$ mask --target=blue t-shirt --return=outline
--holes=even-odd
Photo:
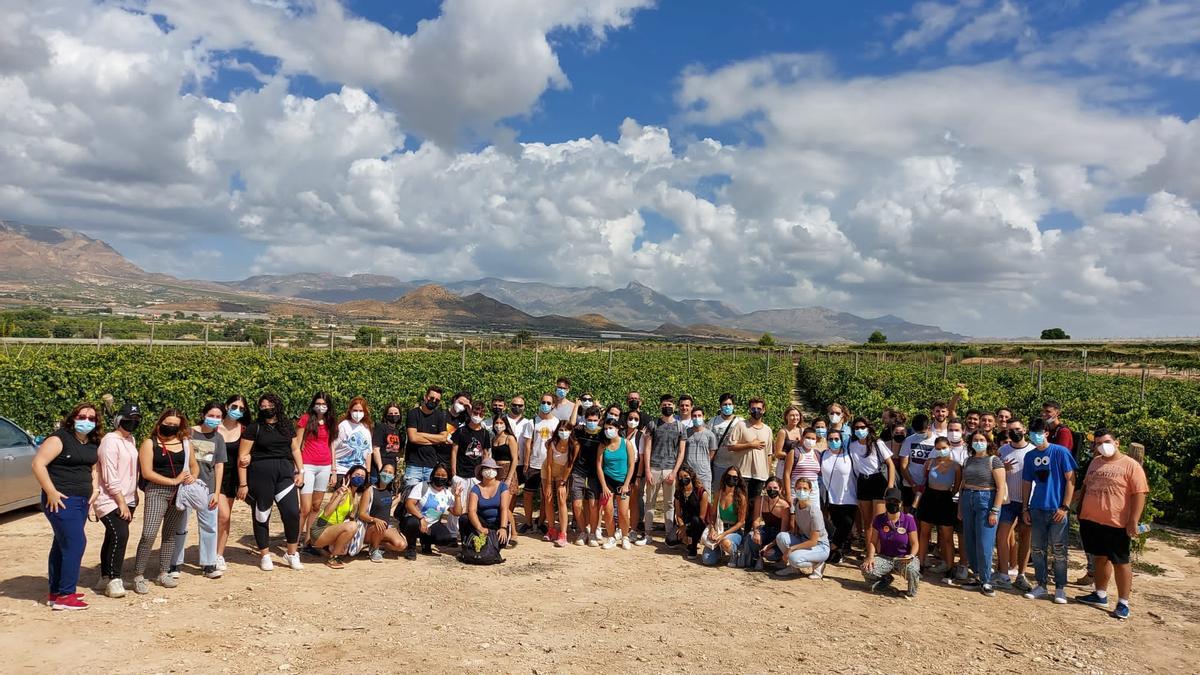
[[[1033,482],[1029,505],[1030,509],[1053,511],[1062,507],[1066,484],[1065,475],[1076,470],[1077,465],[1070,451],[1062,445],[1050,444],[1045,450],[1031,449],[1025,456],[1022,471],[1022,480]]]

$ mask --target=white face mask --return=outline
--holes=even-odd
[[[473,416],[472,415],[471,420],[472,423],[477,425],[482,424],[483,420],[483,416]]]
[[[364,417],[364,411],[352,411],[350,416],[353,422],[360,422]]]
[[[452,406],[452,411],[454,415],[460,414],[464,410],[465,406],[459,402],[455,402]]]
[[[503,434],[506,428],[505,425],[501,424],[493,424],[493,428],[496,434]]]
[[[811,450],[815,448],[818,442],[814,439],[808,438],[803,439],[803,445],[806,449]]]
[[[328,409],[327,405],[322,404],[318,404],[313,407],[314,412],[319,415],[324,415]]]
[[[830,413],[829,417],[832,424],[836,424],[840,423],[842,419],[842,415],[838,413]]]
[[[486,468],[481,470],[481,474],[484,479],[489,480],[495,479],[497,475],[497,470],[490,468]]]
[[[949,431],[947,434],[947,439],[953,444],[957,444],[961,441],[962,437],[962,431]]]
[[[1098,448],[1099,453],[1106,458],[1115,455],[1117,449],[1114,443],[1108,442],[1104,442],[1099,445]]]
[[[570,438],[571,432],[565,430],[557,432],[559,439],[566,440]]]
[[[627,422],[627,426],[632,429],[638,428],[639,424],[639,420],[635,419],[628,419]]]

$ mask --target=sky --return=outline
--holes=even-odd
[[[103,239],[146,269],[182,277],[230,280],[262,273],[374,273],[445,282],[483,277],[612,288],[637,280],[676,298],[717,298],[743,310],[818,305],[869,316],[888,314],[974,336],[1022,336],[1060,325],[1075,337],[1200,335],[1200,3],[1195,0],[966,0],[829,2],[686,0],[47,0],[0,4],[0,219],[73,228]]]

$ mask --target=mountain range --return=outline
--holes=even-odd
[[[336,315],[348,319],[500,329],[523,329],[582,336],[631,329],[676,338],[694,337],[747,340],[768,332],[784,340],[815,343],[862,342],[875,330],[882,330],[892,342],[958,341],[965,338],[933,326],[914,324],[890,315],[870,319],[821,307],[769,309],[744,313],[729,304],[715,300],[692,299],[676,300],[634,280],[623,288],[576,287],[488,278],[435,285],[427,280],[405,281],[388,275],[360,274],[345,277],[319,273],[254,276],[238,281],[183,280],[139,268],[106,243],[69,229],[26,225],[0,219],[0,301],[18,302],[146,305],[196,312],[216,306],[222,311],[252,311],[283,315]]]

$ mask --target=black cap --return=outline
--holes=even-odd
[[[885,501],[891,501],[900,502],[904,500],[900,489],[895,487],[887,489],[884,494]]]
[[[138,405],[130,403],[127,403],[122,406],[117,415],[123,418],[142,417],[142,413]]]

